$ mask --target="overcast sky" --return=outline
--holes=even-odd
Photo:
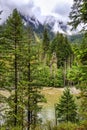
[[[69,20],[68,17],[70,11],[71,5],[72,7],[73,0],[0,0],[0,10],[3,10],[3,12],[1,16],[0,17],[2,17],[2,21],[4,21],[12,11],[15,7],[16,8],[23,13],[27,15],[35,15],[39,20],[39,21],[43,22],[44,21],[44,17],[47,16],[51,15],[52,16],[58,17],[58,19],[64,21],[62,22],[67,22]]]

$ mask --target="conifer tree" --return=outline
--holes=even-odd
[[[63,121],[64,122],[70,122],[68,121],[72,122],[76,122],[77,118],[77,104],[76,106],[75,101],[72,94],[70,93],[70,89],[68,88],[66,88],[63,93],[63,94],[60,99],[58,104],[56,104],[56,112],[57,116],[56,114],[58,120],[61,122]]]
[[[20,69],[21,54],[22,44],[23,30],[23,26],[21,18],[17,10],[18,9],[14,9],[12,14],[9,17],[6,22],[4,36],[5,42],[4,40],[5,44],[4,46],[5,48],[4,52],[5,54],[5,59],[7,63],[8,68],[6,72],[7,81],[7,85],[6,85],[9,89],[11,92],[13,87],[14,89],[14,94],[9,97],[9,107],[11,107],[10,110],[12,111],[11,116],[11,120],[15,127],[16,125],[17,127],[18,119],[18,112],[19,114],[18,109],[19,109],[18,104],[19,103],[18,100],[18,91],[21,78],[20,77],[20,71],[19,67]],[[9,118],[10,120],[10,117]]]
[[[5,83],[4,80],[6,79],[5,74],[6,64],[5,64],[3,55],[4,53],[3,54],[4,49],[2,45],[3,45],[3,28],[1,24],[0,27],[0,90],[4,90],[5,89],[4,87]],[[3,107],[2,102],[3,104],[7,102],[5,102],[6,97],[4,97],[0,92],[0,123],[1,121],[2,122],[4,118],[3,113],[3,109],[5,109],[5,107]],[[3,11],[0,11],[0,16],[2,12]],[[1,21],[1,17],[0,19]],[[1,123],[0,124],[1,126]]]
[[[66,78],[66,74],[68,67],[68,66],[70,62],[68,62],[70,57],[71,57],[72,53],[72,50],[69,42],[68,41],[67,37],[63,36],[63,34],[57,33],[53,40],[51,44],[51,53],[55,53],[54,52],[56,53],[57,61],[57,68],[62,68],[63,70],[63,76],[64,86],[67,85]]]
[[[86,30],[87,22],[87,16],[86,18],[87,14],[87,1],[85,0],[74,0],[71,12],[70,11],[70,16],[71,22],[68,24],[72,25],[72,29],[76,29],[81,23],[84,30],[85,28]]]
[[[70,79],[69,80],[74,82],[75,86],[79,89],[80,89],[81,93],[80,91],[80,102],[81,100],[80,113],[81,115],[80,116],[81,118],[86,119],[87,117],[87,108],[86,110],[87,103],[87,99],[86,101],[87,97],[87,77],[86,79],[87,75],[87,45],[86,38],[87,40],[86,35],[87,35],[86,33],[82,42],[82,44],[75,46],[74,50],[73,48],[74,52],[74,58],[75,56],[74,60],[74,64],[70,70],[69,70],[67,74],[69,74],[66,76]]]
[[[3,54],[3,49],[4,49],[2,45],[3,45],[3,29],[1,25],[0,28],[0,87],[4,86],[3,85],[4,79],[5,78],[3,74],[4,73],[5,65],[4,60],[3,57],[4,59]]]
[[[9,108],[10,109],[6,112],[7,116],[6,120],[7,124],[13,126],[14,124],[15,128],[17,125],[22,126],[22,130],[25,124],[26,126],[27,124],[27,129],[29,130],[33,124],[34,128],[38,122],[37,114],[41,107],[38,106],[38,103],[43,101],[43,97],[40,93],[40,89],[41,87],[37,85],[38,83],[38,73],[39,73],[37,68],[39,64],[38,61],[38,52],[37,45],[34,40],[35,40],[34,36],[30,28],[28,32],[29,33],[24,32],[22,21],[18,12],[17,9],[14,9],[12,14],[9,17],[7,21],[5,26],[3,47],[4,49],[5,64],[6,62],[7,64],[7,68],[5,73],[6,81],[5,81],[7,89],[10,90],[10,97],[6,100],[8,104]],[[27,110],[27,118],[29,119],[25,120],[26,116],[25,110]]]
[[[72,51],[71,48],[71,47],[66,37],[65,37],[61,34],[57,33],[51,44],[51,50],[52,54],[54,52],[56,52],[57,58],[57,63],[58,69],[60,67],[64,67],[64,61],[66,61],[70,55]]]
[[[80,62],[79,71],[80,69],[79,81],[78,79],[79,83],[78,88],[80,88],[81,92],[80,94],[81,100],[81,106],[80,110],[82,118],[86,120],[87,118],[87,108],[86,110],[87,106],[87,32],[85,35],[82,43],[79,52],[80,50],[79,57]]]
[[[44,98],[40,93],[41,86],[38,86],[38,81],[39,83],[38,79],[39,79],[38,75],[39,71],[38,68],[39,64],[38,53],[38,44],[36,44],[35,40],[34,35],[31,28],[29,27],[28,27],[25,37],[25,43],[24,48],[23,50],[25,55],[23,57],[24,64],[23,67],[24,68],[23,71],[24,81],[26,85],[26,89],[27,101],[27,105],[26,103],[27,109],[27,130],[30,130],[32,125],[34,130],[34,128],[35,128],[38,122],[38,117],[37,119],[38,115],[37,114],[40,110],[40,106],[38,104],[40,101],[41,103]]]
[[[42,60],[44,59],[45,66],[47,64],[47,61],[49,59],[50,39],[46,28],[45,28],[43,33],[42,49],[43,49]],[[48,59],[47,59],[48,58]]]
[[[50,40],[48,34],[47,29],[45,27],[43,34],[43,44],[42,42],[44,53],[48,53],[47,52],[49,49]]]
[[[79,54],[77,56],[79,60],[79,66],[80,67],[76,68],[80,70],[80,74],[78,80],[78,88],[80,88],[81,92],[81,113],[83,113],[83,118],[87,119],[87,109],[85,109],[87,104],[87,81],[86,76],[87,78],[87,39],[86,41],[87,34],[84,34],[84,37],[83,42],[80,49],[79,50]],[[81,24],[83,28],[81,29],[86,30],[87,30],[87,16],[86,18],[87,14],[87,1],[85,0],[74,0],[74,1],[71,12],[70,11],[70,16],[71,20],[70,25],[72,25],[73,28],[71,29],[75,29]],[[78,74],[74,75],[75,79],[76,77],[76,75]]]

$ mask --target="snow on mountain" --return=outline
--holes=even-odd
[[[43,24],[34,16],[27,16],[29,15],[26,16],[21,14],[22,18],[23,18],[24,22],[25,25],[30,24],[28,25],[32,26],[33,30],[35,31],[39,31],[39,32],[43,31],[45,25],[47,27],[49,31],[55,33],[59,32],[65,34],[69,33],[69,31],[68,26],[61,21],[59,21],[57,17],[51,16],[46,16],[44,21]]]
[[[65,25],[62,21],[58,21],[60,20],[56,17],[52,16],[46,16],[45,23],[46,24],[47,24],[51,27],[52,31],[56,33],[56,32],[65,33],[63,34],[67,33],[68,28],[66,24]]]
[[[52,16],[46,16],[44,22],[44,24],[49,24],[51,27],[54,26],[54,25],[57,21],[56,17]]]
[[[27,16],[29,15],[26,16],[21,14],[21,16],[23,20],[25,25],[28,24],[35,26],[35,28],[39,28],[38,27],[40,23],[35,17],[36,16]]]
[[[55,23],[52,29],[53,31],[53,32],[57,33],[58,32],[65,34],[65,33],[58,23]]]
[[[34,17],[29,17],[28,21],[33,24],[34,24],[37,29],[39,25],[40,24],[38,20],[33,16]]]

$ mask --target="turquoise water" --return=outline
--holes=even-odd
[[[55,109],[53,108],[43,108],[39,114],[38,114],[40,118],[41,118],[43,123],[47,123],[45,122],[49,121],[55,122]]]

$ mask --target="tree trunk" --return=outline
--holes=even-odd
[[[66,84],[66,59],[64,62],[64,71],[63,69],[64,73],[63,71],[64,75],[63,73],[64,77],[63,75],[64,81],[64,88]]]
[[[17,124],[17,99],[18,101],[17,96],[17,92],[18,78],[18,72],[17,59],[16,48],[17,50],[16,40],[15,42],[15,61],[14,65],[15,73],[15,80],[14,78],[15,84],[14,83],[15,87],[15,96],[14,101],[15,105],[14,112],[15,115],[14,120],[14,126],[18,125]]]
[[[31,117],[30,106],[30,62],[29,60],[28,69],[28,83],[29,81],[28,88],[28,126],[27,130],[31,129],[30,128]]]

